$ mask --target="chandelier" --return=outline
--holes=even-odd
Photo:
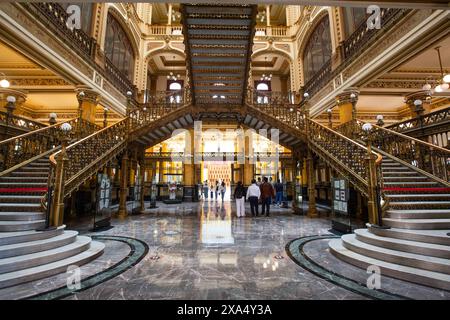
[[[261,77],[261,81],[271,81],[272,79],[272,74],[268,74],[264,73],[263,74]],[[264,70],[267,71],[266,69],[267,61],[267,55],[265,58]]]
[[[435,85],[433,89],[433,87],[429,82],[430,79],[431,81],[431,77],[427,77],[425,85],[423,87],[424,90],[434,90],[434,92],[438,92],[439,93],[449,89],[450,78],[450,74],[449,73],[445,74],[442,65],[442,63],[440,51],[441,46],[439,46],[434,49],[437,51],[440,69],[440,78],[439,78],[435,81]]]
[[[170,80],[176,81],[180,79],[180,74],[175,75],[173,71],[169,71],[171,72],[167,75],[167,79]],[[175,56],[173,56],[173,61],[175,61]]]

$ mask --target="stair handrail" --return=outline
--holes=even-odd
[[[374,146],[383,151],[407,163],[409,167],[413,166],[421,170],[421,173],[430,178],[445,184],[450,180],[450,150],[430,143],[377,125],[373,125],[374,135]],[[359,120],[355,120],[353,129],[355,134],[361,133],[363,122]]]
[[[8,114],[8,112],[0,111],[0,119],[2,123],[2,124],[7,126],[12,124],[14,128],[16,128],[20,130],[27,131],[35,130],[47,127],[49,126],[48,124],[25,117],[13,114]]]

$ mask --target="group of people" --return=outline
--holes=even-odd
[[[283,199],[283,185],[279,180],[274,184],[266,177],[264,177],[262,183],[260,178],[258,178],[258,182],[253,178],[252,183],[247,189],[246,193],[242,182],[238,182],[234,192],[234,197],[236,202],[237,214],[238,218],[245,216],[245,198],[250,202],[251,215],[254,217],[258,216],[259,212],[259,205],[261,202],[262,208],[262,215],[270,216],[270,207],[273,198],[276,206],[281,206]]]
[[[223,180],[220,184],[216,179],[215,184],[208,186],[208,182],[209,181],[205,180],[202,186],[202,191],[204,200],[208,199],[208,194],[210,194],[210,198],[218,200],[218,199],[219,194],[223,203],[225,195],[226,191],[226,185],[224,181]]]

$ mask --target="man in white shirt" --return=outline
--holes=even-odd
[[[247,199],[250,203],[251,212],[254,217],[258,216],[258,203],[261,193],[259,186],[257,186],[256,182],[253,178],[252,183],[249,187],[248,186],[246,197]]]

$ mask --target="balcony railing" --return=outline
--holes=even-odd
[[[105,57],[105,70],[108,78],[107,78],[121,93],[125,94],[129,91],[131,91],[134,95],[135,91],[135,87],[125,74],[123,74],[109,59]]]
[[[291,28],[292,27],[284,26],[266,26],[262,27],[256,27],[255,37],[262,36],[285,37],[292,35]]]
[[[149,31],[151,35],[182,35],[182,26],[180,25],[152,25],[150,26],[149,27]]]
[[[58,35],[61,40],[66,44],[77,52],[82,54],[88,57],[92,57],[95,51],[96,41],[82,30],[74,28],[72,29],[67,26],[67,22],[69,17],[64,8],[60,4],[51,2],[32,2],[23,4],[28,10],[41,20],[51,31]]]
[[[24,131],[30,131],[35,130],[46,127],[47,125],[43,123],[35,121],[34,120],[15,115],[8,115],[8,113],[4,112],[0,112],[0,124],[8,126],[12,126],[16,128],[21,129]]]
[[[236,152],[202,152],[194,154],[194,158],[206,161],[237,161],[246,157],[242,153]],[[292,153],[288,152],[271,153],[269,152],[256,152],[251,155],[247,156],[254,161],[268,161],[278,159],[292,159]],[[185,158],[185,152],[146,152],[144,156],[148,159],[163,160],[167,160],[171,159],[175,161],[183,161]]]

